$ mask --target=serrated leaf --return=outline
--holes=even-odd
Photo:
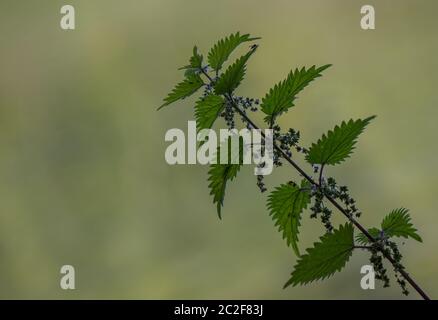
[[[195,115],[197,126],[197,130],[199,131],[203,129],[210,129],[219,115],[222,111],[224,109],[225,103],[224,99],[220,96],[214,95],[209,95],[204,97],[197,101],[195,108]]]
[[[287,184],[283,184],[275,189],[268,197],[268,208],[272,217],[275,222],[275,226],[278,226],[279,230],[283,235],[283,239],[286,239],[287,245],[292,246],[293,249],[296,255],[300,256],[298,245],[297,246],[301,215],[303,211],[310,202],[309,182],[302,180],[301,187],[291,183]]]
[[[294,101],[298,93],[306,87],[311,82],[320,76],[323,71],[332,65],[325,65],[317,68],[313,66],[307,70],[304,67],[300,70],[291,71],[286,79],[272,87],[263,99],[262,98],[261,110],[266,114],[265,121],[269,123],[274,122],[275,118],[290,108],[294,106]]]
[[[232,34],[225,38],[218,41],[213,47],[208,54],[208,58],[209,66],[216,71],[220,70],[223,65],[228,59],[232,52],[242,43],[256,40],[261,38],[250,38],[249,34],[240,35],[238,31],[236,34]]]
[[[331,276],[336,272],[340,271],[347,263],[352,253],[354,245],[353,238],[353,227],[351,223],[347,223],[331,233],[326,234],[320,238],[321,242],[315,243],[313,248],[307,249],[307,254],[302,255],[298,261],[291,275],[290,280],[286,283],[284,287],[291,285],[295,286],[309,283],[318,280],[322,280]]]
[[[385,235],[389,237],[397,237],[412,238],[422,243],[421,237],[417,233],[417,229],[414,228],[411,222],[411,218],[407,209],[403,208],[399,208],[392,211],[384,218],[381,224],[382,229]]]
[[[208,173],[210,182],[209,187],[211,190],[210,194],[214,196],[213,203],[217,204],[217,212],[220,219],[221,219],[221,209],[223,205],[226,187],[227,182],[233,180],[236,176],[239,170],[240,170],[241,164],[230,164],[226,165],[220,164],[212,164]]]
[[[339,126],[337,126],[332,130],[322,136],[322,138],[312,145],[306,157],[307,161],[312,164],[316,164],[327,165],[325,164],[334,165],[340,163],[350,156],[357,141],[358,136],[362,133],[365,128],[375,116],[371,116],[363,120],[359,119],[355,121],[351,120],[348,123],[344,122]]]
[[[202,55],[198,53],[198,50],[196,46],[194,46],[193,51],[192,57],[190,59],[190,64],[187,66],[181,68],[181,69],[194,68],[198,68],[198,69],[202,67],[203,57]]]
[[[256,51],[253,49],[238,59],[231,65],[227,69],[221,76],[216,83],[214,87],[216,95],[227,94],[232,93],[240,84],[244,77],[246,70],[246,63],[251,55]]]
[[[179,70],[186,70],[185,72],[185,76],[188,77],[192,76],[199,72],[199,71],[202,67],[203,57],[202,55],[198,53],[198,50],[196,46],[193,49],[193,53],[190,59],[189,63],[190,64],[183,67],[179,68]]]
[[[187,78],[183,81],[176,85],[176,86],[168,95],[164,100],[164,102],[158,109],[158,110],[172,103],[190,96],[196,92],[200,88],[204,85],[202,80],[199,75],[192,74]]]
[[[239,161],[235,164],[231,162],[232,157],[231,138],[230,138],[223,142],[221,144],[216,155],[217,163],[211,165],[208,173],[209,177],[208,179],[209,183],[210,195],[213,195],[213,202],[217,207],[217,212],[220,219],[221,219],[221,208],[222,208],[225,195],[226,187],[228,181],[232,181],[237,175],[243,163],[243,154],[244,150],[243,145],[243,141],[241,137],[239,137]],[[224,146],[228,148],[228,164],[220,164],[220,151]]]
[[[381,226],[381,230],[374,228],[369,229],[370,234],[375,238],[380,238],[382,231],[384,236],[389,238],[392,237],[397,237],[412,238],[422,243],[422,238],[417,234],[417,230],[414,228],[409,215],[409,211],[404,208],[392,210],[382,221]],[[369,239],[362,233],[361,233],[356,236],[356,241],[361,244],[365,244],[370,243]]]
[[[355,239],[358,244],[364,245],[370,243],[370,240],[362,233],[358,233],[360,234],[356,235]],[[380,230],[377,228],[371,228],[367,230],[373,238],[378,238],[380,235]]]

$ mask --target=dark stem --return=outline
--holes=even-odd
[[[213,82],[212,78],[210,77],[206,71],[202,68],[200,69],[203,75],[205,75],[210,82]]]
[[[330,196],[324,195],[327,200],[335,207],[355,226],[373,243],[376,241],[368,231],[350,214],[334,199]],[[317,182],[310,176],[283,151],[276,143],[276,141],[273,142],[274,147],[290,165],[292,165],[299,173],[303,177],[312,184],[321,189],[321,185]],[[233,107],[254,129],[259,130],[264,140],[265,140],[265,136],[264,132],[260,130],[248,116],[235,104],[234,100],[230,94],[225,94],[224,96]],[[408,282],[420,295],[424,300],[431,300],[428,296],[410,276],[407,272],[402,269],[399,272]],[[395,267],[397,262],[388,254],[381,250],[384,257]],[[322,177],[322,166],[321,168],[320,177]]]
[[[319,181],[319,185],[322,186],[322,180],[323,176],[324,164],[322,164],[320,168]]]
[[[370,246],[355,246],[352,248],[357,249],[365,249],[369,250],[373,248]]]

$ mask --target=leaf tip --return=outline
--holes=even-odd
[[[376,118],[377,118],[377,115],[373,115],[371,116],[370,116],[363,120],[364,122],[368,124],[369,123]]]
[[[292,285],[292,282],[293,284],[292,278],[286,282],[283,286],[283,290],[287,288],[291,285]]]
[[[219,220],[222,220],[221,209],[221,204],[219,201],[217,204],[217,212]]]

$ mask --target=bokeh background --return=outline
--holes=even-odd
[[[385,290],[364,291],[360,289],[360,267],[368,262],[365,254],[355,253],[345,270],[324,282],[282,290],[296,259],[274,227],[265,207],[266,195],[260,196],[250,166],[228,188],[222,222],[218,220],[207,187],[205,166],[168,166],[164,159],[164,133],[171,128],[186,128],[187,120],[193,119],[193,99],[156,112],[161,100],[183,75],[176,68],[186,63],[194,43],[205,53],[217,39],[236,31],[262,37],[259,50],[249,63],[249,70],[239,94],[260,97],[294,67],[333,63],[333,67],[302,93],[296,107],[281,119],[282,126],[301,129],[305,146],[342,120],[377,114],[378,118],[368,127],[351,159],[338,168],[331,168],[328,172],[350,188],[364,214],[362,220],[367,226],[376,225],[390,209],[402,206],[408,207],[425,243],[407,242],[402,248],[407,269],[432,297],[438,297],[438,244],[436,198],[438,176],[435,163],[438,150],[436,141],[438,64],[437,58],[438,2],[430,0],[342,1],[169,0],[21,1],[1,0],[0,9],[0,298],[109,299],[243,298],[286,299],[394,299],[403,297],[396,284]],[[323,231],[319,222],[304,218],[300,247],[311,245]],[[73,3],[76,10],[76,31],[62,31],[59,26],[60,6]],[[363,31],[360,27],[360,7],[365,4],[376,5],[376,31]],[[60,266],[71,263],[76,269],[76,291],[60,290]],[[283,167],[267,179],[269,188],[297,176],[291,169]],[[409,298],[419,298],[413,291]]]

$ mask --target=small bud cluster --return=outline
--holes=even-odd
[[[279,144],[280,142],[279,147],[284,151],[289,158],[293,157],[292,156],[292,153],[290,149],[298,144],[300,137],[300,132],[293,129],[289,129],[287,133],[283,134],[280,134],[278,138]]]
[[[312,186],[312,190],[311,195],[314,201],[313,206],[309,209],[312,211],[311,218],[317,218],[319,215],[327,231],[330,232],[333,230],[333,226],[331,222],[331,217],[333,213],[331,209],[324,205],[324,197],[327,196],[333,199],[340,199],[346,206],[345,210],[351,217],[354,213],[357,217],[360,214],[355,206],[355,201],[348,193],[348,188],[345,186],[338,186],[334,178],[330,177],[326,180],[321,174],[320,182],[320,186]],[[317,166],[313,164],[313,172],[317,173],[322,169]]]
[[[239,96],[240,97],[234,97],[233,99],[236,105],[241,107],[242,110],[245,111],[249,109],[250,111],[254,112],[258,111],[258,107],[260,103],[260,100],[258,99],[251,98],[247,97],[243,97]]]
[[[227,101],[223,112],[219,115],[224,118],[225,121],[227,126],[229,130],[235,129],[235,122],[234,118],[235,112],[232,103],[231,103]]]
[[[395,276],[397,282],[400,286],[404,295],[408,295],[409,293],[406,282],[400,274],[401,271],[404,270],[404,266],[401,264],[402,256],[400,252],[396,243],[392,241],[390,241],[384,231],[382,230],[379,234],[375,239],[375,241],[370,248],[371,252],[370,262],[372,263],[376,274],[376,278],[384,282],[384,287],[390,287],[390,281],[387,275],[387,271],[383,264],[383,256],[391,257],[394,262],[393,264],[394,268]]]
[[[257,175],[257,185],[261,192],[263,193],[267,191],[267,189],[264,182],[264,176],[262,175]]]
[[[322,178],[322,186],[320,186],[323,190],[324,195],[326,195],[334,199],[339,199],[346,206],[345,210],[347,214],[351,216],[355,215],[357,218],[361,216],[361,212],[357,209],[356,205],[356,201],[352,198],[350,194],[347,186],[338,186],[336,181],[333,177],[329,177],[326,182]]]
[[[204,98],[212,94],[213,94],[213,85],[212,83],[208,83],[204,86],[203,97]]]
[[[380,250],[381,248],[379,243],[373,245],[371,248],[371,254],[370,261],[373,266],[375,274],[376,274],[376,279],[381,280],[383,283],[383,287],[386,287],[385,288],[390,286],[390,282],[389,278],[387,274],[387,271],[383,264],[383,258]]]
[[[308,149],[305,148],[300,146],[296,146],[296,151],[305,155],[308,154]]]
[[[395,261],[394,268],[395,275],[397,283],[399,284],[401,288],[404,295],[408,295],[410,293],[407,289],[407,284],[405,280],[400,276],[400,271],[404,269],[404,266],[401,264],[402,256],[400,252],[396,243],[392,241],[388,241],[388,247],[390,248],[393,260]]]
[[[286,156],[290,158],[292,157],[292,153],[291,149],[294,148],[299,152],[301,152],[305,149],[297,145],[300,139],[300,132],[293,129],[289,129],[287,133],[283,134],[281,133],[281,129],[279,125],[272,126],[273,133],[273,137],[274,141],[279,141],[279,148],[283,151]],[[274,165],[278,167],[282,165],[281,158],[284,155],[278,150],[274,150]]]
[[[239,107],[242,112],[246,115],[246,114],[249,109],[252,113],[258,111],[258,107],[260,103],[260,101],[261,100],[252,98],[246,97],[234,97],[233,100],[236,106]],[[250,123],[242,116],[241,121],[245,124],[247,129],[253,129]]]
[[[406,282],[400,275],[400,271],[404,270],[404,266],[401,264],[402,256],[400,252],[396,243],[389,240],[383,231],[381,231],[379,236],[376,240],[378,241],[373,245],[379,248],[383,255],[392,257],[394,263],[393,263],[396,280],[400,286],[404,295],[408,295],[409,293]],[[389,280],[384,279],[384,285],[385,287],[389,286]],[[386,269],[385,272],[386,274]]]
[[[323,199],[324,199],[324,194],[321,188],[319,188],[316,186],[312,186],[311,195],[313,199],[313,204],[310,209],[312,212],[310,216],[312,218],[317,218],[319,214],[321,217],[321,221],[324,225],[327,231],[328,232],[332,232],[334,228],[331,222],[332,210],[325,206]]]

